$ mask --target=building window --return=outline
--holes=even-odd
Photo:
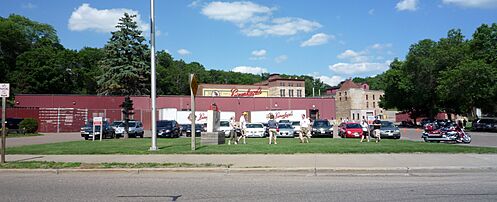
[[[297,90],[297,97],[302,97],[302,90]]]
[[[289,97],[294,97],[294,90],[289,90]]]
[[[339,92],[339,96],[341,96],[341,92]]]
[[[284,82],[280,82],[280,86],[285,86],[285,83]]]
[[[345,101],[347,101],[347,97],[345,97]]]
[[[369,102],[366,102],[367,107],[365,108],[369,108]]]
[[[344,92],[345,96],[347,96],[347,92],[346,91]]]
[[[297,87],[302,87],[302,84],[301,83],[297,83]]]
[[[339,97],[339,101],[342,101],[342,99],[343,98]]]
[[[353,117],[352,115],[352,120],[355,120],[355,113],[352,113]]]
[[[289,87],[293,87],[293,83],[289,83],[288,85]]]
[[[368,95],[366,93],[366,100],[368,100]]]
[[[375,95],[373,93],[372,97],[373,95],[372,99],[375,100]]]
[[[285,97],[285,89],[280,89],[280,95],[281,97]]]
[[[373,108],[376,108],[376,104],[377,103],[373,102]]]

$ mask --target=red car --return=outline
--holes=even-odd
[[[348,123],[341,123],[339,126],[339,128],[338,135],[343,138],[360,138],[362,133],[363,133],[362,126],[358,123],[350,122],[346,122]]]

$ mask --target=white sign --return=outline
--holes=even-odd
[[[93,117],[93,125],[102,125],[103,119],[103,117]]]
[[[282,120],[299,121],[302,119],[301,116],[306,114],[306,110],[276,110],[272,111],[254,111],[250,112],[250,119],[251,123],[265,123],[269,121],[270,114],[274,115],[276,121]]]
[[[0,97],[9,97],[10,91],[9,93],[10,89],[10,84],[8,83],[0,83]]]

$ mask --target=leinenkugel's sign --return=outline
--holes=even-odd
[[[250,88],[242,89],[237,88],[225,89],[204,89],[203,91],[203,95],[206,96],[213,96],[234,97],[268,97],[269,93],[269,91],[268,90],[264,90],[260,87],[255,89]]]

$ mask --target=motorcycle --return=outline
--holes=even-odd
[[[439,127],[436,123],[430,123],[425,126],[424,131],[422,134],[422,138],[423,138],[425,142],[438,142],[442,141],[449,142],[469,144],[471,141],[471,135],[468,133],[464,131],[464,129],[454,124],[448,125],[443,127]]]

